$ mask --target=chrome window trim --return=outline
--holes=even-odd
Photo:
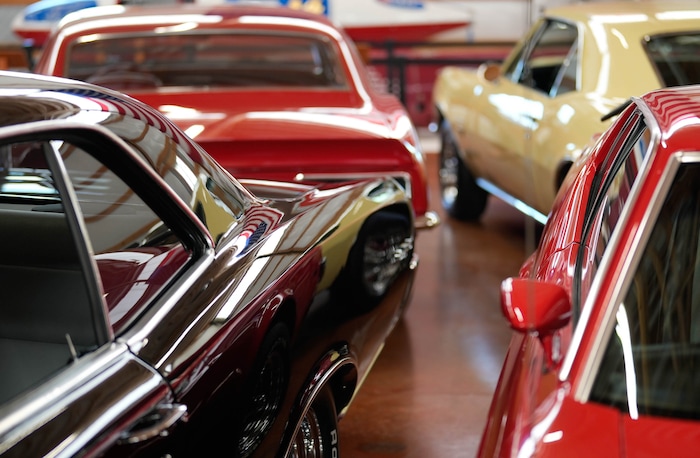
[[[620,244],[621,228],[626,227],[629,220],[630,205],[626,204],[598,268],[581,311],[579,319],[575,326],[571,342],[559,372],[559,379],[562,383],[570,378],[572,366],[578,355],[581,342],[590,321],[591,310],[600,293],[601,272],[607,272],[611,261],[611,254],[617,251]],[[604,349],[599,348],[614,326],[610,324],[610,317],[614,318],[617,307],[609,306],[604,320],[608,324],[595,335],[595,349],[583,364],[583,373],[588,374],[593,370],[597,370]],[[638,110],[642,112],[641,118],[645,121],[651,134],[651,140],[647,150],[655,150],[659,145],[661,138],[661,132],[656,122],[648,122],[654,119],[644,104],[637,99],[634,99]],[[652,159],[653,154],[646,154],[640,166],[640,172],[630,191],[628,202],[637,202],[642,186],[649,174],[649,164]],[[587,400],[594,376],[590,375],[585,375],[573,389],[573,398],[580,402]],[[638,238],[646,232],[652,208],[646,210],[643,222],[638,233]],[[615,300],[620,293],[622,279],[618,278],[615,288]],[[632,260],[628,259],[626,268],[629,269]]]
[[[149,341],[150,336],[173,312],[187,292],[206,274],[215,260],[215,253],[213,249],[208,249],[195,263],[184,271],[184,275],[180,276],[167,290],[164,297],[148,307],[140,318],[125,333],[118,337],[116,341],[122,341],[126,343],[134,354],[139,355],[142,349]],[[170,349],[168,353],[163,356],[163,360],[157,362],[149,361],[153,366],[160,370],[171,356],[174,349]],[[168,371],[164,369],[164,373],[167,377]],[[200,316],[204,316],[204,312]]]
[[[140,164],[142,169],[155,181],[160,184],[162,191],[170,197],[173,204],[184,214],[188,215],[190,221],[200,230],[202,237],[198,237],[203,243],[201,256],[185,272],[166,292],[164,298],[149,306],[144,311],[144,315],[137,320],[134,325],[116,340],[125,342],[136,355],[147,341],[148,337],[155,327],[159,325],[174,308],[183,295],[191,288],[198,278],[204,274],[215,259],[215,251],[208,230],[192,211],[170,187],[150,166],[143,157],[139,155],[123,140],[110,130],[100,125],[86,125],[82,123],[66,120],[55,119],[47,121],[38,121],[19,126],[8,126],[0,127],[0,139],[14,138],[29,134],[35,135],[40,132],[54,133],[59,140],[63,131],[76,130],[93,133],[107,138],[121,147],[131,160]],[[105,324],[110,332],[110,340],[114,339],[111,326],[108,322],[105,312]],[[93,262],[92,268],[97,276],[96,266]],[[106,311],[106,306],[101,299],[102,306]]]
[[[606,312],[604,318],[605,326],[601,326],[594,335],[595,351],[589,354],[583,366],[582,377],[573,389],[574,400],[587,403],[609,340],[617,323],[616,315],[629,289],[643,254],[643,250],[637,250],[626,259],[623,265],[624,276],[617,279],[613,292],[610,297],[606,299]],[[693,163],[700,163],[700,150],[690,152],[677,152],[672,155],[665,168],[659,181],[659,185],[654,192],[653,198],[654,205],[647,208],[644,218],[631,245],[645,247],[648,242],[661,209],[664,198],[668,193],[682,164]],[[625,224],[627,224],[629,210],[625,209]],[[616,240],[616,248],[620,243]],[[621,238],[617,234],[615,239]],[[641,180],[646,178],[640,175]],[[595,296],[589,294],[589,298]],[[606,254],[606,258],[611,257]]]
[[[0,407],[0,453],[5,452],[22,440],[31,432],[48,423],[95,386],[110,378],[120,367],[130,361],[134,361],[144,368],[148,367],[132,355],[126,345],[111,343],[81,357],[48,381],[41,384],[36,388],[26,392]],[[77,433],[72,443],[68,445],[64,451],[67,457],[77,452],[93,438]],[[159,385],[165,384],[162,377],[156,372],[149,368],[152,374],[149,384],[144,384],[140,393],[135,393],[135,397],[142,397]],[[116,416],[126,410],[118,407],[110,410]],[[104,424],[94,424],[91,429],[107,426]],[[105,423],[110,419],[104,419]]]
[[[144,157],[134,151],[133,147],[111,130],[95,121],[95,124],[87,124],[72,120],[55,119],[51,120],[39,120],[20,125],[0,126],[0,139],[4,141],[9,137],[17,137],[29,134],[35,135],[39,133],[51,133],[56,135],[58,140],[62,140],[62,133],[68,131],[79,131],[90,132],[108,139],[114,144],[118,145],[128,156],[131,161],[138,164],[145,174],[158,184],[163,193],[168,195],[172,204],[177,207],[179,211],[187,215],[191,221],[201,233],[199,238],[205,242],[208,249],[213,247],[208,229],[194,213],[188,205],[154,169],[146,161]],[[93,111],[96,113],[109,114],[98,111]],[[87,153],[94,156],[92,152]]]

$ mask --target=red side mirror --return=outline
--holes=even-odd
[[[515,330],[521,332],[534,332],[543,337],[551,334],[565,326],[570,320],[572,313],[572,307],[567,291],[558,285],[535,280],[518,278],[508,278],[501,284],[501,308],[511,327]]]

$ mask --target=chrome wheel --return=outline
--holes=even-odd
[[[339,454],[339,446],[337,426],[337,414],[334,399],[330,390],[326,385],[318,394],[316,398],[309,407],[295,432],[286,458],[337,458]]]
[[[311,408],[303,420],[294,440],[290,454],[287,456],[290,458],[310,458],[323,457],[323,449],[322,442],[320,438],[320,426],[317,417],[313,408]]]
[[[378,234],[368,237],[364,250],[364,271],[363,280],[368,292],[374,296],[381,296],[386,292],[392,282],[404,267],[412,252],[413,244],[413,239],[408,231],[396,226],[392,231],[385,234]]]
[[[382,211],[369,216],[358,233],[356,240],[349,254],[347,264],[332,288],[334,299],[339,304],[347,305],[352,313],[364,313],[379,304],[401,274],[409,268],[414,251],[414,237],[409,216],[389,211]]]

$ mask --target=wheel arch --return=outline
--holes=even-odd
[[[401,202],[397,202],[377,210],[376,213],[385,213],[396,214],[407,218],[409,222],[414,220],[413,212],[409,204]]]
[[[451,140],[454,146],[457,150],[458,155],[463,161],[464,159],[465,153],[462,149],[461,145],[455,136],[449,119],[446,117],[441,115],[439,119],[438,132],[441,136],[441,143],[440,148],[444,148],[444,139],[443,135],[447,135]]]
[[[261,334],[265,335],[272,327],[278,323],[282,323],[288,328],[289,332],[293,335],[295,329],[296,317],[296,298],[292,295],[285,295],[279,298],[279,303],[269,307],[266,313],[270,315],[270,320],[263,320],[268,322],[267,329]]]
[[[288,427],[285,433],[283,443],[286,448],[290,447],[297,430],[300,426],[305,414],[321,391],[326,387],[330,388],[336,407],[337,419],[341,419],[353,398],[359,383],[357,360],[352,356],[348,344],[343,342],[328,350],[323,357],[319,359],[307,378],[306,388],[299,393],[293,406]],[[280,456],[286,456],[285,452]]]
[[[432,128],[437,134],[443,129],[447,129],[451,131],[449,120],[445,114],[443,108],[439,103],[435,103],[433,107],[433,124]]]

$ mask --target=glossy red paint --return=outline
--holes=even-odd
[[[396,42],[414,42],[428,41],[434,36],[443,32],[464,28],[467,24],[463,21],[435,23],[424,23],[408,24],[392,26],[393,25],[383,25],[369,26],[357,25],[344,27],[353,40],[382,43],[389,39]]]
[[[618,405],[596,398],[602,392],[592,389],[603,370],[601,360],[608,357],[608,340],[625,331],[624,322],[630,311],[620,315],[630,297],[628,292],[646,253],[649,234],[661,223],[656,220],[669,191],[678,164],[697,164],[700,154],[700,86],[690,86],[655,91],[635,99],[571,170],[557,198],[536,250],[521,268],[520,279],[506,281],[502,290],[502,309],[514,331],[494,395],[478,454],[482,457],[534,456],[539,457],[578,457],[693,456],[700,433],[698,418],[677,418],[674,413],[637,412],[638,391],[644,390],[646,386],[637,387],[634,366],[627,357],[624,365],[632,364],[620,390],[630,398]],[[573,306],[572,321],[563,320],[562,305],[569,301]],[[543,291],[555,291],[554,295],[538,296]],[[638,307],[648,307],[639,298]],[[632,343],[629,352],[639,352]],[[630,151],[630,145],[644,147]],[[562,358],[551,358],[561,352]]]
[[[226,87],[187,85],[147,88],[124,84],[124,80],[104,84],[127,93],[156,108],[169,117],[239,178],[279,178],[306,182],[335,181],[375,175],[392,175],[403,181],[410,179],[410,191],[419,226],[435,216],[429,209],[424,157],[415,127],[405,108],[397,98],[379,86],[370,75],[352,40],[324,17],[284,8],[226,5],[214,6],[180,5],[176,7],[127,7],[116,10],[93,8],[84,11],[85,18],[73,15],[54,31],[47,41],[35,71],[41,74],[76,77],[69,72],[73,44],[90,37],[111,37],[137,34],[150,37],[171,29],[173,34],[182,33],[178,28],[185,21],[199,34],[210,35],[248,32],[258,34],[294,33],[312,35],[329,44],[342,71],[343,86],[332,87],[288,86],[256,86]],[[176,68],[165,69],[177,73]]]
[[[557,285],[550,283],[531,281],[527,279],[511,279],[504,280],[501,289],[501,297],[502,311],[514,330],[522,332],[535,332],[541,336],[549,335],[567,324],[571,316],[571,307],[566,290]],[[520,306],[526,304],[525,308]]]

